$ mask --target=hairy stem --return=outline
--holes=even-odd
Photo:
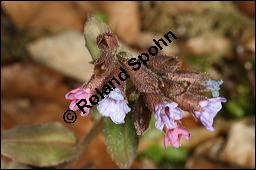
[[[103,117],[97,122],[96,122],[88,134],[82,139],[78,145],[79,151],[83,153],[83,150],[85,150],[95,137],[103,130],[104,124],[104,119]]]
[[[77,148],[77,154],[73,159],[69,161],[65,164],[63,166],[64,169],[70,169],[71,166],[77,161],[87,148],[92,141],[93,141],[103,129],[104,125],[104,119],[103,117],[98,121],[96,122],[88,134],[85,135],[82,140],[78,143]]]

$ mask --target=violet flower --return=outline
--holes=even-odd
[[[69,106],[70,109],[75,111],[79,109],[77,105],[75,104],[78,102],[82,99],[86,99],[86,101],[90,103],[89,101],[90,95],[91,97],[91,92],[90,88],[85,89],[81,88],[77,88],[77,89],[72,90],[65,95],[65,98],[71,100],[72,100],[72,101]],[[87,113],[85,115],[82,111],[81,113],[81,116],[87,116],[89,112],[90,108],[84,107],[84,111]],[[82,101],[81,106],[83,103]]]
[[[110,94],[100,101],[98,106],[97,107],[97,108],[99,112],[102,116],[110,117],[114,123],[119,124],[121,124],[125,122],[124,119],[126,114],[131,111],[131,110],[126,103],[126,101],[123,96],[120,89],[119,88],[115,88],[114,90],[110,92]]]
[[[183,138],[189,140],[190,140],[190,133],[178,123],[174,122],[176,124],[176,128],[172,129],[167,129],[165,133],[166,133],[164,139],[164,145],[166,149],[168,147],[168,143],[169,141],[171,145],[176,148],[180,147],[181,144],[180,143],[181,138]]]
[[[155,113],[154,115],[156,120],[155,127],[160,130],[163,130],[164,125],[166,125],[168,129],[171,129],[176,128],[176,122],[175,124],[174,120],[180,120],[182,117],[182,110],[176,106],[178,106],[178,104],[174,102],[168,102],[166,101],[162,104],[157,104],[155,107]]]
[[[221,109],[222,107],[221,102],[225,103],[227,100],[225,98],[221,97],[215,97],[217,98],[213,98],[206,100],[200,101],[199,104],[204,110],[205,111],[196,111],[194,112],[195,116],[199,119],[209,132],[210,131],[214,131],[214,128],[212,126],[213,124],[213,120],[217,114]]]

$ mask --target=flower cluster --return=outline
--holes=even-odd
[[[87,99],[89,102],[89,97],[98,93],[98,89],[102,89],[101,99],[98,103],[97,109],[102,116],[110,117],[114,123],[118,124],[125,123],[125,116],[134,108],[132,112],[135,127],[138,135],[143,134],[148,128],[152,112],[156,120],[155,127],[165,133],[164,142],[164,146],[167,148],[169,142],[174,147],[179,147],[181,138],[190,140],[190,133],[181,125],[182,114],[182,110],[190,112],[210,131],[214,131],[213,124],[213,120],[222,107],[221,103],[227,102],[225,98],[219,96],[219,86],[224,82],[211,80],[207,74],[191,71],[181,70],[181,61],[175,57],[158,54],[152,55],[146,60],[136,60],[130,61],[128,52],[118,52],[119,44],[117,37],[111,31],[98,36],[95,40],[100,51],[100,57],[94,62],[94,72],[91,78],[85,85],[66,94],[65,98],[71,100],[70,109],[75,110],[79,109],[76,104],[81,99]],[[125,73],[129,75],[124,78],[127,81],[112,81],[114,76],[122,79],[120,72],[120,67],[124,69]],[[213,98],[206,98],[203,94],[208,91],[212,92]],[[89,112],[90,108],[84,106],[86,114],[81,113],[82,116],[86,116]],[[86,106],[91,106],[95,101],[90,98],[90,103]],[[137,65],[137,67],[133,67],[129,64]],[[111,86],[103,85],[107,83],[111,84]],[[130,107],[126,104],[131,101]]]

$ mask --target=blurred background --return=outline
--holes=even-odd
[[[65,123],[62,118],[63,114],[68,108],[70,101],[65,100],[64,95],[72,89],[79,87],[90,78],[92,71],[91,57],[85,46],[83,34],[83,27],[88,15],[91,14],[109,24],[113,31],[132,54],[136,56],[145,51],[154,44],[153,39],[159,39],[170,30],[179,38],[160,52],[169,55],[177,55],[183,62],[184,69],[204,72],[208,72],[212,79],[224,81],[220,91],[222,96],[227,98],[228,102],[223,104],[223,108],[215,119],[214,132],[209,132],[189,114],[184,113],[185,117],[182,121],[187,130],[191,132],[192,137],[190,141],[182,141],[182,147],[177,149],[173,148],[164,149],[163,142],[164,133],[155,129],[153,118],[150,130],[140,137],[138,154],[131,168],[255,168],[255,1],[217,2],[187,2],[145,1],[141,2],[117,1],[102,2],[70,1],[59,2],[1,1],[1,132],[23,125],[30,125],[49,122],[59,122],[74,131],[79,140],[89,131],[93,124],[89,117],[83,118],[78,115],[77,121],[72,124]],[[100,134],[90,145],[88,149],[72,168],[118,168],[107,153],[103,134]],[[16,162],[1,156],[1,168],[37,168],[28,165]]]

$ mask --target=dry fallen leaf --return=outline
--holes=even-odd
[[[84,44],[85,42],[83,34],[77,31],[72,30],[68,30],[55,35],[50,37],[44,37],[37,40],[29,44],[28,44],[27,48],[30,54],[35,61],[54,69],[66,75],[74,78],[80,81],[84,82],[88,80],[92,73],[93,65],[88,62],[92,61],[91,56]]]
[[[234,124],[230,129],[228,137],[227,143],[221,153],[221,159],[229,163],[237,165],[242,167],[249,168],[255,168],[255,123],[248,123],[252,120],[250,120],[246,122],[245,121],[241,121]]]
[[[87,14],[96,12],[101,11],[107,15],[111,29],[120,37],[120,39],[129,44],[135,43],[140,30],[139,13],[137,6],[137,2],[131,1],[107,1],[109,2],[101,1],[85,1],[81,2],[67,1],[51,1],[41,2],[21,1],[23,2],[15,1],[10,2],[4,1],[6,2],[1,2],[2,7],[5,12],[12,20],[17,27],[21,29],[26,28],[46,28],[50,30],[57,30],[65,28],[71,28],[76,29],[82,31],[87,15]]]
[[[66,106],[69,102],[64,100],[65,93],[69,91],[68,87],[62,84],[64,79],[64,76],[52,70],[44,68],[44,67],[29,63],[18,63],[10,65],[4,66],[1,69],[1,88],[2,96],[11,97],[25,97],[38,98],[57,102]]]
[[[188,40],[185,45],[186,51],[188,53],[191,55],[205,55],[209,54],[214,53],[226,54],[227,52],[231,47],[231,43],[227,38],[220,36],[211,36],[209,37],[203,36],[199,37],[195,37]]]
[[[1,2],[3,9],[10,17],[14,22],[17,27],[22,28],[47,28],[51,30],[55,30],[61,28],[69,27],[77,29],[81,29],[83,26],[82,18],[72,5],[73,2],[69,1],[62,2],[58,1],[39,2],[23,1],[14,1],[10,2],[4,1],[6,2]]]
[[[64,76],[55,71],[52,70],[45,67],[29,63],[15,63],[17,64],[7,65],[1,68],[2,73],[1,82],[2,101],[1,105],[2,107],[1,112],[2,116],[1,123],[1,130],[3,131],[8,130],[21,125],[29,125],[53,122],[59,122],[74,131],[80,141],[84,135],[86,135],[92,127],[93,123],[89,117],[80,117],[80,112],[76,112],[78,117],[75,123],[71,124],[64,123],[63,116],[64,112],[68,109],[69,102],[64,97],[66,93],[70,90],[63,82]],[[103,134],[99,134],[95,139],[77,162],[76,162],[72,168],[90,167],[91,168],[118,168],[107,153]],[[135,162],[132,167],[137,168],[141,166]]]

